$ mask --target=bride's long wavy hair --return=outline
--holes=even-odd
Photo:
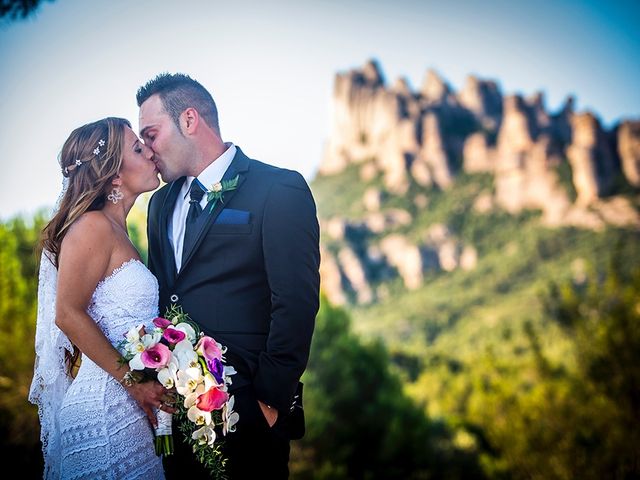
[[[121,118],[108,117],[75,129],[64,143],[58,160],[64,176],[68,178],[68,187],[60,202],[59,208],[42,232],[41,247],[53,254],[49,257],[57,269],[62,242],[71,225],[85,212],[102,209],[112,188],[112,181],[121,169],[125,128],[131,126],[129,121]],[[72,353],[66,352],[69,373],[72,377],[77,369],[80,351],[75,346]]]
[[[125,127],[131,127],[130,123],[123,118],[108,117],[75,129],[64,143],[59,158],[59,162],[64,176],[68,178],[68,187],[60,202],[59,209],[43,230],[42,247],[53,254],[52,259],[57,269],[58,259],[62,242],[70,226],[85,212],[102,209],[112,188],[112,181],[121,168]]]

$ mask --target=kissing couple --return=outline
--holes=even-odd
[[[151,332],[157,315],[178,304],[203,333],[226,347],[225,360],[236,372],[228,389],[239,417],[234,430],[220,441],[225,475],[231,478],[288,478],[290,441],[304,435],[301,376],[306,366],[319,302],[319,232],[315,204],[308,185],[300,174],[251,159],[236,145],[222,140],[216,105],[210,93],[198,82],[184,74],[160,74],[137,90],[140,138],[125,119],[110,117],[77,128],[68,136],[59,157],[64,187],[52,218],[43,230],[38,297],[34,376],[28,399],[39,406],[46,479],[107,478],[207,478],[208,472],[195,457],[191,445],[173,421],[174,454],[160,457],[154,454],[154,431],[158,410],[175,414],[177,405],[167,402],[171,392],[158,381],[139,382],[117,346],[130,331],[142,325]],[[147,221],[148,261],[146,266],[128,235],[127,216],[139,194],[159,189],[150,198]]]

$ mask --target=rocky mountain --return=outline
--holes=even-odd
[[[626,120],[607,131],[593,112],[576,112],[571,97],[558,112],[548,112],[541,92],[526,98],[501,92],[498,82],[469,76],[462,90],[457,92],[435,71],[429,70],[419,91],[414,92],[403,78],[388,86],[377,62],[370,61],[360,68],[335,75],[332,127],[319,173],[312,185],[318,199],[323,234],[322,275],[324,291],[332,302],[367,305],[388,296],[387,284],[398,277],[406,290],[419,290],[428,271],[474,270],[479,260],[479,249],[452,223],[450,214],[437,220],[427,214],[435,200],[450,203],[454,209],[469,211],[478,216],[505,213],[515,216],[537,211],[537,223],[544,228],[573,228],[598,232],[610,227],[640,230],[639,198],[640,180],[640,120]]]

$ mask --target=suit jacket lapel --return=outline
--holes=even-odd
[[[236,189],[225,192],[222,201],[218,201],[212,210],[208,203],[205,208],[197,220],[198,233],[194,241],[187,252],[178,275],[185,270],[185,268],[201,243],[206,233],[221,212],[235,194],[241,187],[245,179],[245,174],[248,169],[249,160],[238,147],[237,151],[231,164],[223,176],[222,180],[231,180],[238,174],[238,183]]]
[[[169,220],[173,214],[174,209],[177,198],[186,177],[181,177],[170,185],[169,189],[162,206],[161,211],[160,225],[161,239],[161,252],[166,279],[169,286],[174,284],[176,277],[176,267],[174,251],[169,240],[169,232],[168,230]]]

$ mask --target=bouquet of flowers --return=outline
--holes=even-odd
[[[132,371],[140,372],[140,377],[149,380],[156,380],[172,392],[176,400],[177,411],[174,415],[158,410],[158,425],[156,429],[155,448],[157,455],[171,455],[173,451],[173,440],[171,434],[172,416],[176,417],[178,427],[192,447],[197,459],[217,478],[223,476],[225,463],[217,440],[220,432],[224,436],[234,431],[240,415],[233,411],[234,398],[227,391],[232,375],[236,373],[233,367],[225,365],[225,348],[210,337],[203,334],[198,327],[179,306],[173,305],[168,308],[164,318],[158,317],[153,320],[154,327],[148,332],[140,325],[128,331],[118,348]]]

